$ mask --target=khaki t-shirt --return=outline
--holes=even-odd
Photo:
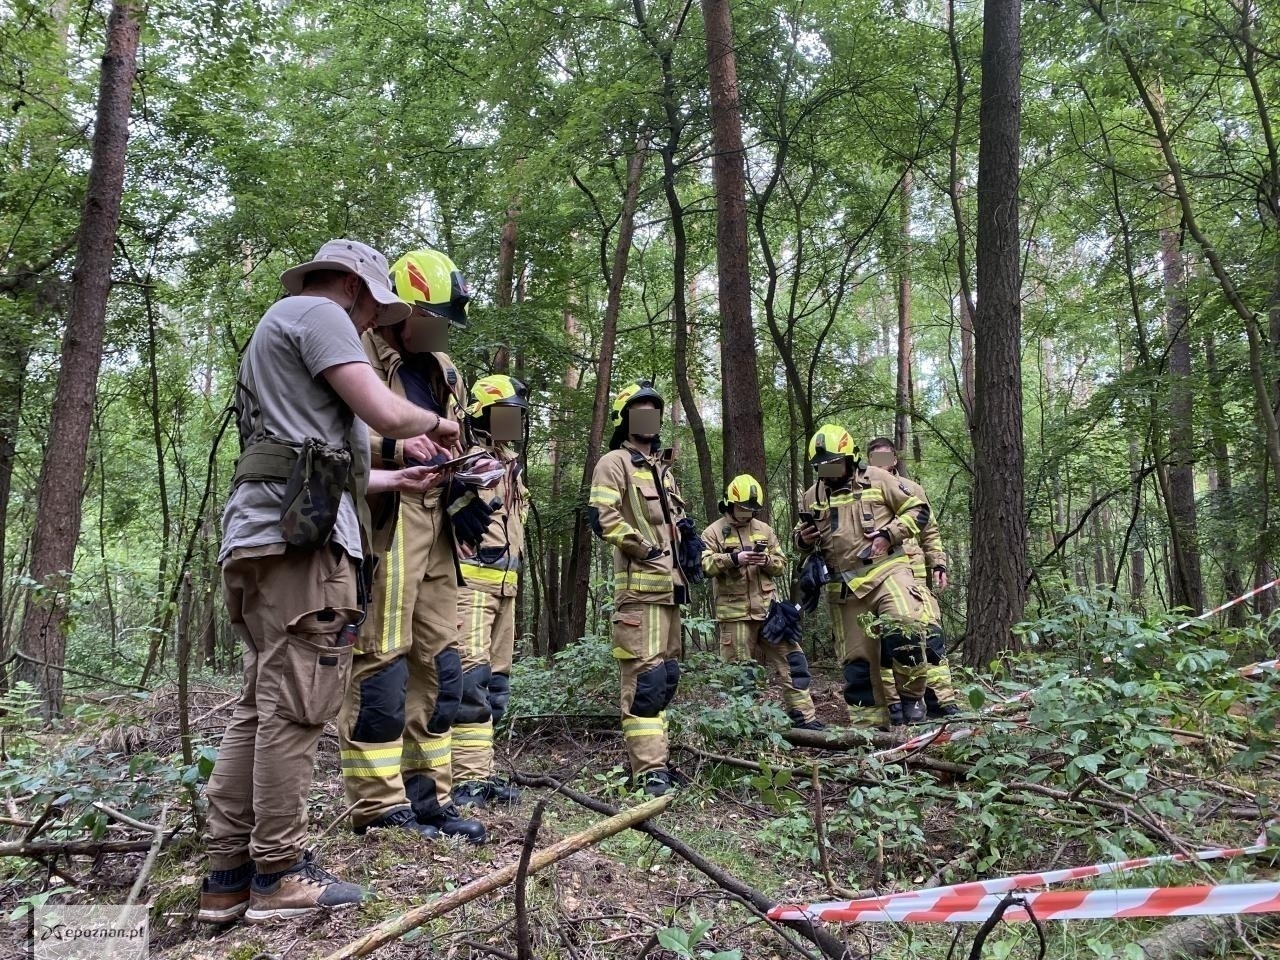
[[[280,439],[300,443],[311,436],[335,445],[343,445],[352,412],[322,376],[325,370],[344,363],[369,363],[352,321],[344,310],[327,298],[302,295],[284,298],[270,307],[252,335],[240,367],[239,380],[250,392],[241,392],[240,436],[250,438],[258,427]],[[218,561],[223,562],[233,550],[285,545],[279,519],[284,483],[246,481],[232,492],[223,514],[223,539]],[[362,556],[357,514],[349,491],[344,496],[331,540],[357,560]],[[351,440],[353,448],[368,449],[368,427],[356,418]]]

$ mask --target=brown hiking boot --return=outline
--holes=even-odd
[[[228,884],[220,883],[208,877],[204,880],[201,888],[197,918],[200,922],[215,924],[230,924],[244,914],[249,904],[250,897],[251,871],[245,875],[244,883]]]
[[[302,862],[282,874],[278,874],[273,882],[265,886],[255,877],[245,918],[251,924],[306,916],[319,911],[329,911],[355,906],[363,899],[364,891],[356,885],[344,882],[315,864],[312,853],[307,852]]]

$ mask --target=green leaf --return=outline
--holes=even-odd
[[[979,710],[986,703],[986,694],[981,688],[975,687],[968,690],[968,700],[970,705],[973,710]]]

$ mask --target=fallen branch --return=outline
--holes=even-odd
[[[531,857],[542,821],[547,798],[543,797],[536,804],[527,829],[515,878],[515,894],[514,899],[517,939],[517,960],[533,960],[532,944],[528,920],[526,886]]]
[[[155,826],[133,818],[100,801],[93,801],[92,806],[112,819],[135,829],[151,834],[156,830]]]
[[[164,839],[165,823],[170,803],[166,802],[162,807],[157,822],[153,828],[154,833],[148,853],[128,896],[125,906],[130,906],[137,902],[153,869],[156,859]]]
[[[776,906],[776,902],[725,871],[670,834],[649,823],[641,823],[634,828],[648,835],[693,866],[724,889],[765,913]],[[829,933],[806,920],[784,921],[784,925],[810,940],[828,960],[846,960],[848,952],[842,943]],[[567,787],[551,776],[531,776],[517,774],[517,782],[525,786],[553,789],[579,804],[600,813],[609,814],[616,811],[611,805]],[[816,960],[813,954],[794,944],[807,957]],[[336,956],[325,960],[341,960]]]
[[[376,926],[359,938],[327,956],[323,960],[345,960],[365,956],[394,939],[426,923],[511,882],[517,874],[519,864],[512,864]],[[533,855],[529,865],[530,872],[536,872],[625,829],[644,825],[644,821],[664,810],[673,798],[669,795],[651,800],[596,824]]]
[[[53,841],[38,840],[0,843],[0,857],[25,857],[39,859],[52,855],[62,855],[67,856],[143,852],[149,851],[153,840],[103,840],[99,841],[83,840]],[[173,840],[171,835],[165,842]]]
[[[1169,925],[1149,937],[1137,942],[1143,960],[1195,960],[1223,955],[1225,949],[1234,943],[1243,942],[1251,935],[1273,934],[1280,926],[1275,917],[1253,916],[1239,917],[1227,916],[1195,917]],[[1120,955],[1116,954],[1113,960],[1119,960]]]

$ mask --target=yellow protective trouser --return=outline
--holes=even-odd
[[[830,583],[828,595],[837,650],[841,658],[844,680],[844,694],[852,724],[880,726],[888,722],[886,707],[889,699],[882,675],[882,662],[886,655],[894,662],[896,692],[900,699],[921,700],[925,689],[925,663],[924,636],[929,624],[929,611],[909,567],[901,566],[890,570],[885,579],[864,597],[844,596],[841,583]]]
[[[925,678],[926,686],[924,698],[929,709],[934,710],[953,703],[956,695],[947,657],[945,637],[941,628],[941,611],[936,596],[922,584],[917,573],[917,583],[924,594],[930,617],[930,622],[926,638],[926,665]],[[882,678],[890,704],[899,701],[894,685],[900,685],[906,672],[896,665],[891,668],[882,664]]]
[[[681,645],[681,617],[679,607],[673,604],[627,602],[618,607],[612,619],[613,656],[618,660],[620,672],[620,709],[624,739],[632,775],[637,778],[646,773],[667,768],[668,756],[665,711],[676,693],[679,677],[679,660]]]
[[[458,592],[458,631],[463,674],[462,704],[453,728],[452,772],[454,785],[489,780],[494,774],[493,695],[491,689],[492,677],[509,678],[512,663],[515,634],[516,597],[501,597],[463,587]]]
[[[816,715],[810,690],[811,678],[806,657],[799,645],[793,642],[771,644],[761,639],[760,634],[763,621],[738,620],[718,622],[721,662],[733,663],[754,661],[763,665],[767,671],[779,678],[783,688],[783,700],[786,711],[793,721],[800,723],[812,721]]]
[[[462,686],[456,635],[457,573],[444,507],[403,503],[396,534],[381,562],[353,668],[352,680],[339,717],[340,758],[348,803],[353,803],[352,823],[356,828],[396,808],[411,804],[421,820],[451,803],[451,726]]]
[[[290,550],[280,554],[229,559],[222,568],[223,591],[232,629],[244,643],[242,693],[222,738],[208,788],[208,848],[211,870],[235,869],[253,859],[259,872],[283,872],[303,860],[315,750],[325,722],[337,714],[351,671],[351,647],[340,640],[340,630],[357,616],[355,566],[347,555],[327,548],[312,551]]]

